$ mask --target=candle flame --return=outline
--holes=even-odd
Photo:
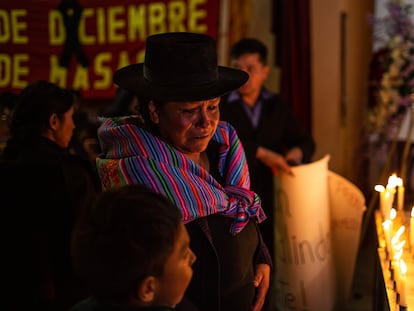
[[[391,244],[392,244],[394,248],[396,244],[397,246],[398,241],[405,229],[405,227],[403,224],[397,231],[394,236],[393,236],[391,240]]]
[[[400,264],[400,271],[402,275],[406,275],[407,271],[407,266],[404,260],[402,259],[401,258],[399,262]]]
[[[404,240],[402,241],[397,244],[393,245],[394,249],[396,252],[400,252],[400,250],[402,255],[403,247],[405,245],[406,241]]]
[[[375,188],[375,191],[379,192],[383,192],[385,191],[385,187],[382,185],[375,185],[374,190]]]
[[[402,178],[398,177],[397,176],[396,182],[396,186],[401,187],[403,186],[403,182]]]
[[[390,211],[389,219],[394,220],[396,218],[397,214],[397,212],[395,208],[391,208]]]
[[[388,231],[389,230],[392,223],[392,221],[388,219],[386,220],[382,223],[383,228]]]
[[[388,178],[387,189],[391,188],[395,188],[398,182],[398,178],[396,174],[394,173]]]
[[[414,217],[414,207],[413,205],[411,212],[411,217]]]
[[[401,225],[399,229],[397,231],[395,235],[399,237],[398,238],[403,234],[405,230],[405,226],[403,225]]]
[[[394,260],[398,261],[400,260],[402,256],[403,250],[401,247],[400,249],[396,250],[395,251],[393,258]]]

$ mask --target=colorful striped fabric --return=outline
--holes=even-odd
[[[213,140],[219,143],[219,165],[218,169],[221,175],[225,177],[225,186],[220,184],[203,168],[170,145],[138,126],[132,117],[103,118],[99,119],[100,125],[98,132],[99,139],[103,153],[97,160],[97,166],[102,185],[104,190],[128,184],[142,183],[169,198],[181,209],[184,223],[189,222],[197,218],[216,213],[220,213],[235,219],[230,229],[230,233],[234,235],[241,231],[252,217],[259,222],[263,221],[266,217],[261,207],[261,203],[257,194],[250,190],[250,181],[246,159],[242,146],[233,127],[225,122],[220,121]]]

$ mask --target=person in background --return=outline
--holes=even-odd
[[[71,250],[74,266],[77,272],[87,284],[92,296],[76,304],[70,311],[78,311],[155,310],[172,310],[182,299],[193,274],[192,266],[197,258],[190,248],[190,238],[182,221],[179,209],[168,199],[143,185],[129,185],[107,191],[100,194],[95,204],[82,213],[73,233]]]
[[[102,118],[98,133],[103,155],[97,159],[97,167],[104,190],[128,184],[144,184],[171,200],[179,207],[191,239],[191,248],[198,258],[193,267],[195,273],[182,301],[189,301],[202,311],[258,311],[262,308],[268,289],[272,261],[267,248],[262,240],[258,224],[265,219],[259,198],[250,188],[249,174],[244,152],[235,130],[229,123],[219,121],[220,113],[219,106],[220,96],[240,86],[247,81],[248,75],[243,71],[217,65],[216,43],[209,35],[183,32],[152,35],[146,39],[145,63],[133,64],[117,70],[114,75],[114,81],[118,86],[136,94],[140,98],[149,98],[144,102],[140,102],[141,113],[144,123],[137,117]],[[176,310],[183,310],[181,302]]]
[[[118,87],[115,98],[114,103],[102,111],[101,115],[107,117],[113,117],[122,116],[135,115],[139,113],[139,104],[138,97],[133,93],[125,89],[119,88]]]
[[[83,107],[84,103],[83,102],[82,94],[77,90],[71,90],[73,93],[75,98],[74,105],[74,110],[73,119],[75,124],[75,128],[69,145],[69,153],[76,154],[91,162],[94,169],[96,168],[95,162],[97,157],[100,152],[99,144],[97,136],[97,126],[96,122],[91,121],[87,111]]]
[[[2,155],[0,178],[1,185],[2,229],[8,233],[1,236],[4,240],[2,256],[6,261],[4,279],[7,284],[7,293],[2,303],[6,304],[5,310],[64,310],[86,294],[82,284],[73,272],[70,255],[70,237],[78,212],[91,203],[100,189],[99,179],[89,162],[78,156],[69,154],[68,148],[74,129],[73,115],[74,111],[74,98],[72,92],[47,81],[35,81],[26,86],[19,94],[12,112],[10,128],[11,136]]]
[[[6,145],[7,141],[10,137],[10,116],[13,109],[14,108],[17,95],[11,92],[4,92],[0,94],[0,154],[1,154]]]
[[[263,85],[268,77],[270,68],[267,62],[267,47],[259,40],[252,38],[243,38],[234,44],[231,49],[231,63],[233,67],[249,73],[249,80],[239,88],[227,94],[223,97],[220,105],[221,119],[229,122],[234,126],[244,147],[251,176],[251,189],[258,193],[262,200],[263,207],[269,220],[261,225],[264,240],[274,256],[274,228],[275,224],[274,217],[274,189],[273,176],[281,170],[291,175],[291,166],[310,162],[315,149],[315,144],[313,138],[304,128],[293,114],[289,106],[283,102],[280,95],[271,92]]]

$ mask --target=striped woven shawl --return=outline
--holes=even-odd
[[[224,177],[225,185],[218,183],[209,172],[170,145],[136,125],[133,117],[119,117],[115,118],[99,118],[100,125],[98,131],[99,139],[103,153],[97,160],[97,166],[102,185],[104,190],[128,184],[142,183],[169,198],[181,209],[184,224],[197,218],[216,213],[235,218],[229,232],[234,235],[241,231],[250,219],[254,218],[259,222],[263,221],[266,217],[261,207],[261,203],[257,194],[250,190],[250,180],[247,163],[243,149],[234,129],[230,124],[220,121],[217,129],[212,139],[219,144],[219,173]]]

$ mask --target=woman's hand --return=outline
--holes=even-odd
[[[270,266],[266,264],[258,264],[257,266],[256,264],[254,283],[255,288],[256,286],[256,295],[254,303],[251,309],[253,311],[258,311],[262,310],[269,287],[270,281]]]

